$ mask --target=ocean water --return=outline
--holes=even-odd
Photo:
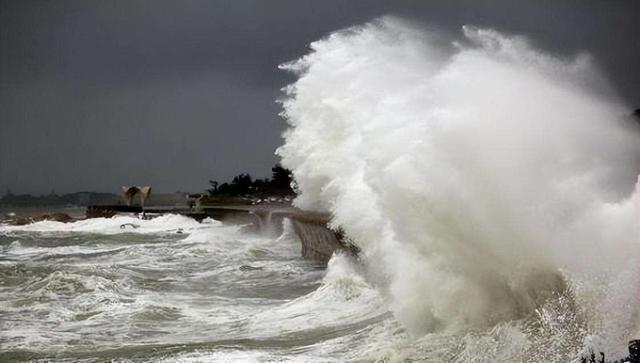
[[[573,304],[569,297],[560,296],[528,318],[517,322],[501,323],[484,330],[453,331],[417,336],[410,334],[394,316],[380,290],[368,281],[363,263],[352,256],[337,254],[326,265],[300,258],[300,243],[287,219],[280,236],[266,236],[248,232],[240,225],[226,225],[210,219],[200,223],[183,216],[167,215],[151,220],[141,220],[132,216],[91,219],[72,223],[40,222],[25,226],[0,226],[0,361],[113,362],[330,362],[355,361],[496,362],[539,361],[545,352],[531,350],[526,334],[532,334],[552,354],[562,353],[565,358],[579,351],[587,328],[578,318],[567,312]]]
[[[389,315],[377,292],[359,274],[357,264],[348,256],[336,256],[327,271],[324,265],[300,258],[300,243],[286,225],[282,236],[270,237],[243,232],[241,226],[225,225],[209,219],[200,223],[183,216],[167,215],[151,220],[140,220],[134,217],[120,216],[108,219],[100,218],[71,223],[41,222],[19,227],[0,226],[0,360],[25,360],[38,358],[59,361],[203,361],[340,360],[350,355],[361,357],[352,341],[365,346],[373,331],[388,324]]]

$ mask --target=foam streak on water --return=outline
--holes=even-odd
[[[300,246],[287,220],[284,234],[278,239],[245,233],[242,228],[208,220],[199,223],[187,217],[169,215],[150,220],[123,216],[85,220],[72,223],[40,222],[25,226],[0,226],[0,360],[52,359],[59,361],[191,361],[294,359],[303,355],[313,359],[332,360],[342,356],[335,351],[345,349],[338,343],[324,343],[337,337],[349,336],[360,329],[389,318],[387,310],[378,293],[363,280],[353,260],[342,255],[335,258],[326,277],[323,265],[300,258]],[[320,344],[326,351],[311,353],[315,344]],[[127,222],[137,227],[119,228]]]
[[[630,109],[617,100],[587,54],[564,60],[537,50],[524,38],[506,36],[492,30],[463,26],[463,38],[452,43],[399,19],[387,18],[336,33],[311,44],[311,53],[281,67],[297,74],[298,80],[286,89],[283,115],[290,125],[279,153],[285,166],[292,169],[301,194],[294,203],[303,208],[333,213],[333,223],[361,248],[368,280],[379,287],[397,319],[416,338],[428,340],[453,334],[462,337],[458,361],[567,361],[576,357],[580,350],[593,345],[611,354],[623,354],[627,338],[640,335],[638,320],[640,277],[640,189],[637,184],[640,165],[640,140],[637,128],[623,119]]]

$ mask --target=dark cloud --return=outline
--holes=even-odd
[[[277,68],[278,64],[304,54],[308,43],[332,31],[388,14],[406,17],[448,32],[458,32],[462,24],[474,24],[529,36],[542,48],[568,56],[584,50],[593,54],[620,94],[632,106],[640,107],[640,48],[637,16],[640,12],[640,1],[621,1],[439,1],[205,1],[0,1],[0,189],[12,188],[16,192],[36,192],[84,190],[112,190],[126,183],[149,183],[163,191],[204,189],[209,178],[224,179],[246,170],[257,176],[266,176],[276,159],[272,152],[279,144],[284,124],[278,117],[279,107],[274,102],[281,87],[291,80]]]

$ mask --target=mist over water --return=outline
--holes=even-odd
[[[458,361],[480,361],[493,348],[492,361],[526,361],[531,353],[537,356],[530,361],[569,361],[591,345],[612,355],[624,354],[627,340],[639,336],[640,258],[640,132],[624,118],[632,108],[621,103],[587,54],[564,60],[534,48],[526,38],[504,35],[492,30],[465,26],[455,42],[399,19],[388,17],[338,32],[311,44],[311,53],[281,67],[298,75],[297,81],[284,90],[283,115],[291,127],[285,132],[285,144],[277,150],[285,167],[292,168],[300,193],[295,202],[300,208],[331,212],[333,225],[342,229],[361,250],[367,279],[379,289],[397,320],[419,341],[455,333],[466,346],[458,356]]]

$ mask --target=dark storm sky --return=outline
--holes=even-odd
[[[276,66],[305,53],[308,44],[329,32],[387,14],[401,15],[450,32],[458,32],[462,24],[472,24],[529,36],[541,48],[566,56],[589,50],[628,105],[640,108],[640,1],[629,0],[551,1],[363,1],[248,0],[208,1],[130,1],[0,1],[0,195],[9,187],[15,193],[47,193],[53,188],[60,193],[80,190],[115,191],[122,184],[150,184],[158,191],[203,190],[211,178],[223,180],[244,171],[263,178],[277,160],[273,153],[280,142],[285,123],[277,116],[279,89],[292,80]]]

